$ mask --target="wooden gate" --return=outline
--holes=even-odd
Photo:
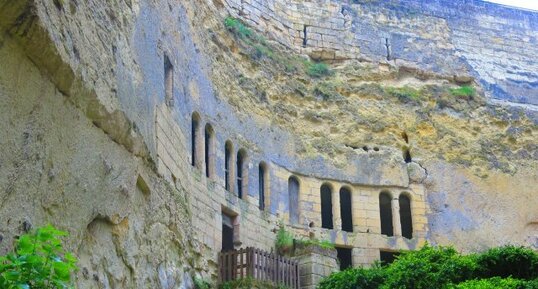
[[[249,277],[259,280],[266,281],[276,285],[278,284],[286,286],[293,289],[300,289],[299,270],[298,262],[293,260],[257,249],[250,247],[243,249],[219,253],[219,283]]]

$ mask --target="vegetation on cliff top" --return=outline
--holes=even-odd
[[[267,40],[238,19],[228,17],[225,21],[225,26],[232,36],[230,43],[230,61],[236,74],[225,75],[230,70],[220,70],[215,80],[232,105],[271,120],[273,124],[282,126],[301,136],[297,152],[303,158],[323,157],[341,169],[350,163],[344,153],[348,144],[357,147],[369,145],[400,147],[404,145],[400,136],[404,130],[410,137],[416,159],[429,160],[436,159],[467,168],[477,176],[485,178],[496,171],[512,175],[537,158],[535,139],[538,126],[521,112],[513,108],[488,105],[482,92],[472,83],[458,83],[455,78],[417,70],[409,67],[385,65],[355,60],[336,61],[328,65],[316,62],[278,43]],[[330,134],[319,134],[327,130]]]
[[[252,60],[262,62],[265,60],[269,60],[275,64],[283,68],[283,71],[290,73],[300,73],[315,78],[319,78],[330,75],[332,73],[328,65],[322,62],[315,62],[298,56],[293,54],[285,53],[281,53],[262,36],[255,32],[244,24],[241,20],[231,17],[227,17],[224,22],[225,27],[236,36],[240,43],[247,51]]]
[[[434,247],[427,245],[420,250],[402,253],[392,264],[385,266],[376,265],[371,269],[357,268],[349,269],[345,271],[335,273],[323,280],[319,285],[318,289],[378,289],[401,288],[430,289],[434,283],[436,288],[451,289],[480,289],[485,288],[492,289],[496,288],[533,289],[538,289],[538,253],[528,248],[509,246],[491,249],[482,253],[469,255],[461,255],[451,247]]]

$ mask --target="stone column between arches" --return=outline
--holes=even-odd
[[[332,200],[333,220],[333,224],[334,230],[342,230],[341,207],[340,209],[340,187],[335,187],[335,188],[332,192]]]
[[[394,236],[400,236],[402,235],[401,228],[400,211],[399,200],[397,197],[394,197],[391,202],[392,202],[392,210],[393,228],[393,232]]]

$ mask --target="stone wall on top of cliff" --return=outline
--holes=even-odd
[[[349,1],[317,0],[313,1],[255,0],[248,1],[224,0],[231,15],[238,17],[287,46],[308,54],[314,58],[327,60],[358,59],[409,67],[448,76],[457,76],[458,81],[468,81],[471,76],[482,85],[487,96],[492,100],[518,104],[534,110],[538,104],[538,63],[535,58],[538,53],[538,12],[517,9],[477,0],[469,1],[458,0],[454,1],[441,0],[433,1],[402,0],[394,1],[375,1],[357,0]]]

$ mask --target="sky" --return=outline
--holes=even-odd
[[[536,10],[538,11],[538,0],[487,0],[488,2],[492,2],[506,5],[529,9]]]

